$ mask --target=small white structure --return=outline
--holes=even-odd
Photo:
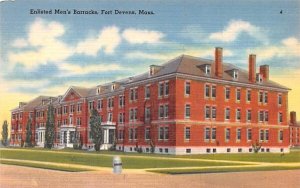
[[[114,156],[113,159],[113,173],[116,174],[121,174],[122,172],[122,162],[120,157],[118,156]]]

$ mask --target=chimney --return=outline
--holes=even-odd
[[[254,83],[256,82],[256,55],[254,54],[250,54],[249,57],[249,82]]]
[[[263,76],[264,80],[269,80],[269,65],[261,65],[260,68],[260,74]]]
[[[222,53],[223,49],[220,47],[216,47],[215,50],[215,76],[220,77],[222,77],[223,70],[222,65],[223,51]]]
[[[296,116],[296,112],[295,111],[291,111],[290,114],[290,122],[292,125],[296,125],[297,123]]]

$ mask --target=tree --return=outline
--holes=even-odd
[[[91,136],[93,141],[95,150],[98,151],[100,150],[100,147],[102,143],[102,138],[103,136],[101,124],[101,118],[96,109],[94,109],[91,111],[90,122],[91,132]]]
[[[52,104],[51,103],[48,107],[47,115],[46,128],[45,135],[45,139],[44,148],[48,148],[50,149],[52,148],[54,144],[55,134],[54,115],[54,109]]]
[[[5,147],[6,146],[8,145],[8,125],[6,120],[5,120],[2,127],[2,143]]]
[[[75,136],[73,146],[74,149],[82,149],[82,139],[80,135],[80,130],[79,132],[77,126],[75,129]]]
[[[25,145],[27,147],[31,147],[33,146],[32,141],[32,131],[31,129],[32,125],[30,117],[27,122],[26,130],[26,134]]]
[[[254,151],[254,153],[258,153],[262,146],[256,139],[255,143],[252,144],[252,147]]]

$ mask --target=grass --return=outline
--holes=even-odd
[[[89,171],[90,169],[79,168],[73,167],[67,167],[54,165],[48,164],[37,164],[26,162],[27,161],[22,162],[16,161],[9,161],[1,160],[0,158],[0,162],[1,164],[14,165],[23,166],[37,168],[48,169],[52,170],[56,170],[70,172],[76,172]]]
[[[230,154],[209,154],[195,155],[179,156],[175,156],[181,158],[202,159],[222,160],[237,161],[244,161],[259,162],[280,163],[300,162],[300,150],[295,150],[297,151],[292,151],[289,153],[282,154],[280,153],[256,153]]]
[[[46,162],[52,162],[70,164],[77,164],[90,166],[107,167],[112,167],[112,162],[113,156],[101,155],[100,153],[96,154],[90,154],[71,152],[65,153],[53,151],[47,152],[39,150],[22,150],[15,149],[11,150],[0,150],[1,154],[0,158],[14,159],[27,160],[41,161]],[[180,167],[192,167],[215,166],[224,166],[237,165],[233,163],[214,162],[210,162],[181,160],[174,158],[165,158],[165,159],[154,157],[132,157],[123,155],[122,158],[123,168],[132,169],[157,168]]]
[[[216,173],[233,172],[237,172],[256,171],[265,171],[284,170],[291,170],[300,169],[300,167],[282,166],[277,166],[251,167],[242,167],[242,166],[238,168],[218,168],[200,169],[173,169],[155,170],[149,170],[149,172],[159,173],[166,174],[176,175],[177,174],[189,174],[208,173]]]

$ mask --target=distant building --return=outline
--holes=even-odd
[[[249,55],[249,70],[247,71],[228,63],[223,63],[222,48],[215,48],[215,60],[209,60],[183,55],[172,60],[162,65],[151,65],[148,72],[138,75],[91,88],[84,88],[71,86],[63,96],[53,97],[41,96],[27,103],[20,103],[19,107],[12,111],[12,118],[11,145],[18,146],[25,137],[25,129],[28,118],[32,118],[35,143],[43,147],[48,103],[52,103],[55,109],[56,147],[72,147],[75,133],[75,126],[79,129],[84,148],[92,148],[93,144],[90,137],[89,118],[91,109],[97,109],[102,118],[102,124],[104,132],[104,143],[101,149],[108,149],[116,141],[118,150],[129,152],[135,152],[139,147],[144,152],[151,152],[151,147],[156,153],[169,154],[224,153],[253,152],[253,144],[262,145],[260,152],[288,152],[291,138],[288,119],[288,88],[269,80],[269,65],[263,65],[259,67],[259,72],[256,72],[256,58],[254,54]]]

